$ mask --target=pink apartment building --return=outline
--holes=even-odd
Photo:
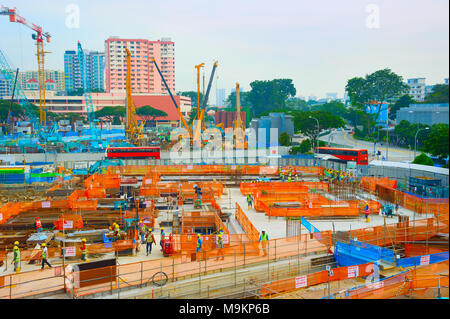
[[[106,92],[124,92],[126,89],[126,55],[125,46],[131,51],[131,84],[133,93],[150,93],[163,94],[168,93],[158,72],[154,66],[150,61],[150,57],[154,57],[172,93],[175,94],[175,66],[174,43],[170,38],[163,38],[154,42],[146,39],[122,39],[118,37],[110,37],[105,41],[106,63],[105,61],[106,85]]]

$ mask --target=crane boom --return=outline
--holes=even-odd
[[[45,95],[45,71],[44,64],[45,66],[44,58],[46,53],[50,53],[44,51],[44,37],[48,43],[50,42],[51,36],[48,32],[43,31],[42,27],[38,26],[33,23],[29,23],[25,18],[17,14],[16,8],[11,9],[7,7],[2,6],[1,8],[0,15],[9,15],[9,21],[23,24],[35,32],[32,36],[32,40],[36,40],[37,55],[38,69],[39,91],[40,105],[40,122],[41,126],[45,128],[47,126],[46,119],[46,113],[47,111]]]
[[[192,131],[189,126],[185,120],[183,115],[172,94],[170,89],[167,84],[157,64],[154,58],[151,58],[151,62],[153,62],[165,86],[168,91],[173,103],[175,103],[174,104],[181,119],[184,126],[188,132],[191,139],[192,139]]]
[[[126,109],[126,127],[125,129],[128,141],[132,144],[140,145],[140,140],[143,129],[145,122],[139,126],[138,124],[136,111],[133,99],[131,93],[131,54],[128,48],[125,46],[127,61],[126,91],[127,95],[126,102],[127,106]]]

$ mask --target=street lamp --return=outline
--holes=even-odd
[[[415,135],[415,139],[414,154],[414,160],[416,157],[416,151],[417,141],[417,137],[418,133],[422,130],[429,130],[429,127],[424,127],[426,128],[419,128]]]
[[[317,139],[316,144],[317,146],[316,147],[318,148],[318,141],[319,127],[319,123],[318,119],[314,118],[316,117],[309,116],[309,118],[314,119],[316,120],[317,124],[317,136],[316,141]],[[313,151],[314,149],[314,144],[313,146]]]

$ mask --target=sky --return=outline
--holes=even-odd
[[[78,39],[82,44],[84,49],[104,51],[104,41],[110,36],[156,40],[165,37],[170,37],[175,43],[176,91],[196,90],[196,72],[194,66],[202,62],[206,63],[205,74],[208,81],[213,62],[218,59],[218,66],[209,101],[215,101],[215,88],[225,88],[228,95],[237,82],[247,91],[252,80],[270,80],[276,78],[292,78],[297,91],[297,96],[310,96],[325,97],[327,92],[337,92],[339,97],[343,96],[347,80],[356,76],[362,76],[384,68],[389,68],[404,78],[425,77],[427,85],[441,83],[448,77],[449,63],[449,0],[338,0],[316,0],[312,1],[294,0],[221,0],[130,0],[126,1],[108,0],[0,0],[1,5],[17,8],[19,14],[29,21],[41,26],[52,35],[51,43],[46,44],[46,69],[63,69],[64,50],[75,49]],[[0,48],[4,51],[13,67],[19,67],[23,70],[36,70],[37,66],[34,42],[31,38],[31,31],[21,24],[9,22],[7,16],[0,16]],[[67,22],[74,12],[70,4],[79,8],[79,26],[72,27]]]

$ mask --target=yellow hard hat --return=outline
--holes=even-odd
[[[222,239],[222,234],[221,233],[218,235],[220,239],[221,237]]]
[[[119,225],[117,224],[114,226],[117,228],[119,228]]]
[[[147,229],[151,232],[152,230],[152,228]]]
[[[45,247],[46,245],[47,244],[43,243],[42,242],[41,247]]]
[[[164,230],[164,227],[159,228],[162,230]]]
[[[15,240],[14,245],[19,245],[19,243],[20,242],[16,241]]]
[[[14,245],[13,250],[18,250],[18,248],[19,247],[15,246]]]
[[[81,240],[84,242],[86,242],[86,239],[84,238]]]
[[[198,234],[197,233],[197,237],[200,237],[202,235]]]

